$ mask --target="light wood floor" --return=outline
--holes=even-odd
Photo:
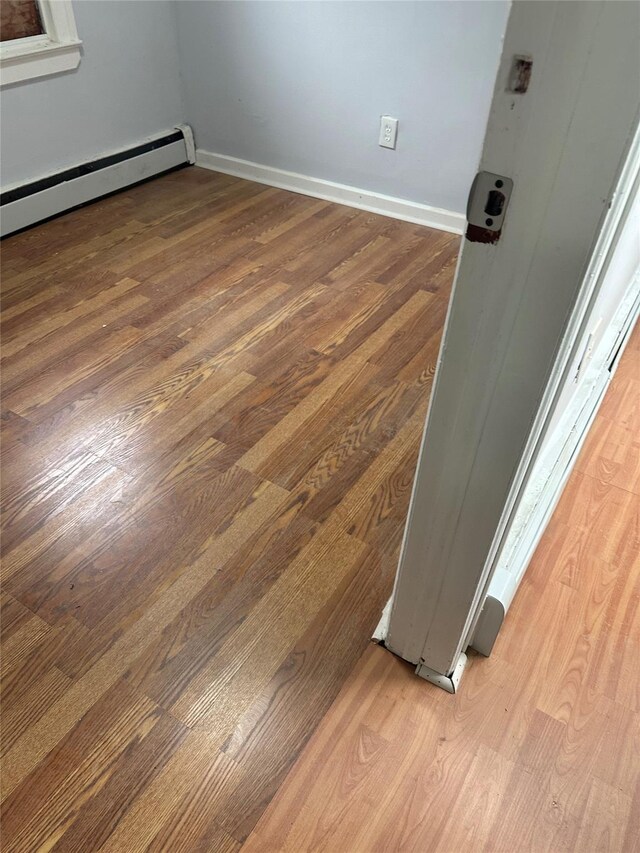
[[[3,850],[130,851],[238,851],[365,648],[390,590],[458,246],[453,236],[190,167],[14,236],[3,243],[3,380],[2,805]]]
[[[455,698],[416,678],[411,667],[376,645],[369,647],[243,849],[243,853],[271,851],[353,853],[409,851],[451,853],[550,851],[634,853],[640,845],[640,326],[627,349],[564,494],[510,610],[491,659],[475,656]]]

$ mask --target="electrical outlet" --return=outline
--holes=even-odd
[[[379,146],[391,149],[395,149],[396,145],[398,126],[398,119],[388,116],[381,116],[380,127],[379,142]]]

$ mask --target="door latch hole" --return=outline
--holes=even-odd
[[[502,213],[505,202],[505,194],[497,190],[491,190],[488,195],[487,202],[483,212],[492,217],[499,217]]]

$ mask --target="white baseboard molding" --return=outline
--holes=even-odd
[[[146,140],[130,148],[104,155],[93,161],[19,185],[13,185],[2,188],[0,212],[0,235],[5,236],[88,202],[89,202],[194,160],[189,150],[190,127],[181,126],[163,135]]]
[[[251,162],[230,156],[218,154],[201,149],[196,149],[196,165],[215,171],[264,184],[402,220],[457,234],[463,234],[466,219],[463,214],[330,181]]]

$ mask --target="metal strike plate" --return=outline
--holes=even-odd
[[[497,232],[501,231],[513,186],[513,182],[510,178],[500,175],[487,172],[479,172],[474,179],[469,196],[467,208],[467,219],[470,225],[492,232]]]

